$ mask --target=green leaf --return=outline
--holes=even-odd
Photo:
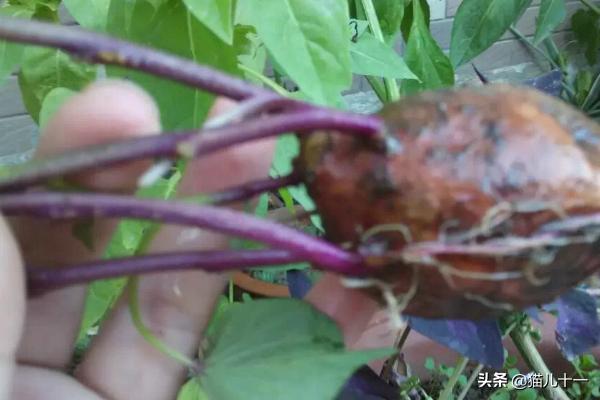
[[[265,48],[262,42],[256,33],[254,27],[247,25],[236,25],[234,29],[234,46],[237,56],[237,61],[257,74],[262,74],[266,65],[267,53]],[[249,74],[245,74],[246,79],[252,81],[258,85],[262,85],[262,82]]]
[[[586,70],[578,71],[574,82],[575,96],[575,100],[580,107],[583,104],[589,93],[592,85],[593,79],[591,72]]]
[[[183,0],[188,9],[195,17],[215,34],[224,42],[231,45],[233,40],[233,0]]]
[[[537,21],[534,43],[538,44],[551,34],[556,27],[565,20],[567,13],[565,2],[564,0],[542,0]]]
[[[379,21],[382,32],[387,43],[392,45],[396,35],[400,30],[401,24],[403,20],[406,0],[373,0],[373,4],[375,8]]]
[[[230,74],[238,74],[235,49],[222,41],[194,18],[181,1],[161,0],[134,0],[130,1],[113,1],[110,5],[107,29],[110,34],[169,52],[224,71]],[[142,87],[154,97],[159,106],[163,128],[167,130],[196,128],[200,126],[214,100],[213,95],[178,84],[168,80],[160,79],[139,72],[113,67],[107,69],[110,76],[123,77],[132,80]]]
[[[273,176],[285,176],[293,171],[293,160],[299,153],[299,142],[297,137],[292,134],[286,134],[279,137],[277,141],[272,167],[274,171]],[[316,208],[314,203],[310,197],[304,185],[289,187],[288,189],[292,196],[306,211],[314,211]],[[311,221],[320,231],[324,231],[318,215],[311,215]]]
[[[526,389],[518,391],[517,392],[516,396],[516,400],[535,400],[538,398],[536,390],[532,388],[526,388]]]
[[[124,257],[134,255],[140,250],[145,233],[158,224],[149,221],[132,219],[130,220],[124,220],[120,222],[116,232],[111,239],[105,253],[105,258],[109,258]],[[166,200],[171,198],[175,194],[176,188],[182,177],[181,173],[177,171],[171,175],[168,179],[160,179],[152,185],[139,189],[135,196],[139,197],[146,198],[162,199]]]
[[[203,389],[198,379],[196,378],[192,378],[183,385],[179,391],[176,400],[210,400],[206,393]]]
[[[590,65],[594,64],[598,61],[598,57],[600,46],[600,17],[591,10],[585,9],[580,9],[572,16],[571,23],[573,32],[578,43],[584,50],[586,58]]]
[[[371,33],[364,33],[356,42],[351,43],[350,51],[352,72],[356,74],[388,78],[391,79],[414,79],[418,80],[418,77],[412,73],[402,58],[398,55],[394,49],[379,41]]]
[[[507,389],[500,389],[500,390],[494,393],[490,398],[490,400],[510,400],[511,397],[510,394]]]
[[[464,0],[458,8],[453,25],[450,48],[450,58],[455,68],[468,62],[484,51],[497,41],[522,14],[531,3],[531,0]]]
[[[90,328],[100,322],[112,306],[121,293],[126,283],[126,279],[112,279],[93,282],[89,287],[84,310],[79,336],[83,338]],[[112,258],[132,256],[141,253],[148,237],[148,233],[161,226],[149,221],[126,219],[119,222],[115,234],[111,237],[103,258]],[[174,194],[182,176],[177,170],[170,178],[158,180],[155,184],[142,188],[135,194],[140,197],[163,199],[170,199]]]
[[[282,199],[285,207],[287,208],[290,213],[294,214],[295,212],[293,196],[291,194],[288,188],[279,188],[278,192]]]
[[[126,279],[115,279],[113,280],[103,280],[95,282],[89,285],[85,301],[84,310],[77,340],[78,344],[86,341],[87,336],[92,328],[98,325],[115,302],[125,286]]]
[[[413,22],[413,9],[412,0],[407,3],[405,8],[404,15],[401,25],[401,29],[404,41],[407,42],[412,28]],[[425,0],[420,0],[421,9],[424,14],[424,18],[426,22],[428,30],[430,27],[430,10],[429,3]]]
[[[182,387],[178,393],[176,400],[210,400],[206,393],[203,389],[198,379],[196,378],[192,378],[185,384]]]
[[[63,0],[64,5],[79,25],[91,30],[102,31],[106,28],[107,18],[111,0]]]
[[[243,292],[242,295],[242,300],[244,303],[253,301],[254,300],[250,294],[246,292]]]
[[[424,364],[425,368],[429,371],[433,371],[435,368],[435,362],[432,357],[427,357]]]
[[[282,135],[278,138],[272,166],[276,173],[275,175],[285,176],[293,171],[293,160],[299,153],[300,147],[298,139],[294,134],[287,134],[286,135]]]
[[[34,120],[39,121],[39,115],[44,98],[55,88],[63,88],[78,91],[96,78],[96,67],[85,64],[75,62],[66,54],[58,50],[34,47],[30,47],[25,50],[23,63],[19,75],[19,84],[24,103],[27,110]]]
[[[210,398],[224,400],[285,399],[289,400],[320,399],[332,399],[355,369],[372,360],[382,358],[392,353],[393,349],[383,349],[351,352],[344,350],[342,335],[333,321],[306,303],[290,299],[271,299],[232,304],[217,322],[213,334],[208,339],[209,349],[206,353],[205,368],[199,379]]]
[[[350,42],[348,38],[348,6],[346,0],[281,0],[277,1],[261,0],[243,0],[248,3],[245,12],[274,59],[298,85],[303,92],[313,101],[320,104],[336,104],[341,91],[349,87],[352,81],[350,65]]]
[[[428,89],[437,89],[454,85],[454,71],[450,61],[439,46],[429,31],[421,5],[419,1],[412,1],[413,21],[405,51],[404,57],[407,64],[410,69],[420,80],[404,80],[401,88],[404,94],[409,94]]]
[[[72,90],[62,87],[58,87],[51,90],[44,98],[41,107],[39,117],[39,124],[41,129],[44,129],[51,118],[66,101],[71,97],[77,93]]]
[[[22,60],[24,50],[24,46],[17,44],[4,41],[0,41],[0,86],[3,84],[5,79],[15,70]],[[32,14],[32,11],[20,6],[6,6],[0,8],[0,16],[5,16],[17,18],[30,18]]]
[[[225,312],[232,304],[229,300],[226,295],[222,295],[218,297],[218,298],[209,322],[204,332],[204,337],[209,337],[213,335],[217,325],[217,323],[223,316]]]

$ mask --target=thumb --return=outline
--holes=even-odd
[[[25,307],[25,292],[23,264],[16,242],[4,219],[0,215],[0,303],[2,310],[0,317],[0,400],[8,399],[10,391],[16,351],[18,346],[24,319]]]

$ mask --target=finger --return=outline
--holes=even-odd
[[[94,84],[68,101],[51,120],[42,136],[37,156],[41,157],[59,153],[83,146],[158,132],[160,127],[157,110],[151,98],[140,89],[129,83],[117,81],[105,81]],[[27,316],[23,338],[18,355],[19,360],[26,363],[57,368],[65,367],[69,361],[79,326],[84,303],[85,289],[83,285],[50,293],[27,302]],[[95,251],[91,251],[72,235],[72,222],[61,223],[20,218],[11,220],[27,264],[48,266],[74,263],[99,257],[114,229],[114,222],[95,221],[93,231]],[[78,177],[79,182],[98,189],[113,190],[123,190],[134,185],[139,173],[150,164],[144,161],[123,168],[113,169]]]
[[[40,367],[24,366],[17,366],[11,398],[19,400],[26,399],[63,399],[86,400],[103,400],[100,396],[87,388],[70,376],[61,372]]]
[[[115,400],[137,398],[147,400],[173,398],[186,376],[185,368],[159,353],[146,342],[133,327],[124,298],[104,326],[76,373],[81,380],[100,393]],[[193,272],[183,272],[144,277],[141,281],[139,295],[144,322],[165,344],[193,358],[197,354],[203,330],[212,312],[216,298],[223,290],[228,276]],[[251,180],[267,176],[270,165],[274,142],[269,140],[236,147],[193,162],[188,169],[179,194],[183,196],[216,191]],[[161,229],[151,246],[150,252],[179,250],[228,248],[228,238],[196,229],[167,226]],[[223,110],[224,102],[218,102],[212,114]]]
[[[317,283],[307,295],[304,299],[312,304],[318,309],[333,319],[338,325],[343,333],[346,344],[349,348],[355,348],[377,311],[381,308],[377,302],[358,290],[346,288],[341,284],[339,276],[331,274],[325,274]]]
[[[2,318],[0,318],[0,399],[8,399],[13,371],[15,354],[17,349],[23,323],[25,306],[25,292],[23,274],[23,264],[15,241],[4,219],[0,216],[0,257],[2,261],[0,268],[0,302],[3,308]]]

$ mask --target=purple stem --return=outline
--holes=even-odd
[[[103,168],[138,159],[157,157],[176,157],[180,155],[196,157],[241,143],[274,136],[287,132],[309,133],[317,129],[337,130],[341,133],[354,133],[373,136],[381,132],[381,122],[378,118],[358,115],[337,113],[334,111],[322,109],[312,109],[304,111],[291,112],[287,114],[267,116],[238,124],[202,131],[192,131],[142,137],[79,149],[49,159],[27,164],[12,171],[10,176],[0,180],[0,192],[17,190],[46,181],[51,178],[88,170]]]
[[[200,270],[212,272],[222,272],[260,266],[273,266],[304,261],[304,258],[284,250],[268,250],[214,251],[181,252],[154,254],[144,256],[105,260],[99,260],[61,268],[27,267],[27,282],[30,294],[36,295],[51,290],[73,285],[85,283],[95,280],[169,271]]]
[[[266,90],[210,68],[199,65],[192,61],[152,49],[80,29],[42,22],[4,17],[0,17],[0,38],[16,42],[59,48],[77,57],[89,62],[121,66],[138,70],[169,79],[213,93],[239,100],[266,93]]]
[[[225,204],[248,199],[262,193],[278,189],[284,187],[300,184],[302,181],[300,174],[292,174],[282,177],[265,179],[254,181],[215,193],[207,195],[207,202],[214,205],[221,204]]]
[[[264,243],[274,248],[286,250],[326,270],[346,275],[359,275],[365,272],[362,256],[349,252],[318,238],[285,226],[236,211],[212,206],[200,206],[178,201],[154,200],[115,195],[30,192],[26,193],[0,195],[0,211],[8,216],[21,215],[48,218],[74,218],[97,217],[141,219],[173,224],[192,226],[213,230],[222,233]]]
[[[203,129],[210,129],[219,128],[234,122],[239,122],[261,114],[262,113],[286,110],[296,110],[311,109],[315,107],[307,103],[302,103],[295,100],[283,97],[275,93],[267,93],[267,94],[256,96],[240,102],[232,109],[220,115],[211,118],[205,122]]]

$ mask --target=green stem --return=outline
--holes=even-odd
[[[456,384],[461,375],[468,363],[468,358],[464,357],[460,357],[458,362],[451,376],[444,386],[444,388],[440,395],[439,394],[438,400],[447,400],[453,398],[453,391]]]
[[[238,64],[238,68],[252,77],[258,80],[277,93],[282,96],[289,97],[290,93],[276,82],[260,73],[257,72],[247,67],[242,64]]]
[[[548,50],[550,58],[558,65],[561,71],[565,71],[568,67],[568,65],[564,59],[561,55],[560,51],[552,36],[548,36],[543,42]]]
[[[379,100],[383,103],[387,103],[387,95],[386,90],[382,83],[376,78],[372,76],[366,76],[366,78],[369,84],[377,96]]]
[[[558,63],[551,55],[546,52],[537,46],[517,29],[513,25],[508,29],[516,36],[540,55],[549,62],[552,68],[557,69],[563,71],[563,76],[566,69],[566,65],[561,65],[560,61],[559,52],[557,47],[552,38],[547,38],[545,42],[555,53],[559,59]],[[562,84],[563,88],[567,91],[570,96],[574,96],[575,92],[574,89],[569,86],[563,78]]]
[[[516,347],[529,367],[529,368],[545,377],[549,377],[555,381],[547,385],[542,389],[549,400],[569,400],[569,396],[565,392],[557,383],[536,347],[534,342],[526,326],[523,326],[513,329],[510,335]]]
[[[539,54],[550,63],[552,67],[560,69],[560,65],[557,64],[555,60],[551,57],[544,51],[537,46],[532,42],[516,28],[512,26],[508,29],[510,29],[512,33],[529,46]]]
[[[135,327],[143,338],[147,340],[149,344],[156,348],[160,351],[190,367],[193,366],[193,361],[176,351],[171,349],[154,336],[148,327],[144,324],[139,307],[138,290],[139,282],[137,277],[128,278],[129,296],[129,310]],[[162,225],[157,223],[152,223],[146,222],[147,226],[137,247],[134,251],[134,255],[143,254],[147,249],[156,235],[159,231]],[[174,196],[187,168],[188,160],[181,159],[176,162],[176,169],[179,173],[179,178],[173,183],[170,192],[163,193],[164,199],[169,199]],[[205,126],[211,124],[215,127],[226,125],[231,122],[231,118],[235,117],[236,109],[233,110],[212,119],[205,121]],[[138,195],[144,192],[144,187],[137,190]]]
[[[600,16],[600,8],[593,4],[588,0],[579,0],[586,6],[595,13]]]
[[[234,303],[234,284],[233,279],[229,279],[228,290],[228,299],[230,304]]]
[[[424,398],[424,400],[433,400],[433,398],[421,387],[420,386],[417,390],[419,391]]]
[[[372,0],[361,0],[363,9],[364,9],[371,30],[373,34],[380,42],[385,43],[385,41],[374,6]],[[395,79],[384,78],[384,82],[387,92],[387,99],[392,102],[397,101],[400,97],[399,88],[397,83]]]
[[[134,325],[137,330],[147,342],[159,351],[173,359],[190,368],[194,367],[195,365],[194,361],[188,357],[174,349],[171,348],[166,345],[150,331],[150,329],[144,325],[139,304],[138,292],[139,284],[139,279],[136,277],[131,277],[128,282],[128,298],[130,314]]]
[[[593,104],[593,103],[600,94],[600,72],[599,72],[596,77],[591,87],[589,92],[586,97],[581,107],[584,111],[590,109]],[[593,111],[593,108],[592,110],[589,111]]]
[[[473,371],[468,380],[466,385],[463,389],[459,395],[456,400],[462,400],[465,398],[474,382],[483,368],[485,366],[482,364],[478,364],[476,368]]]

